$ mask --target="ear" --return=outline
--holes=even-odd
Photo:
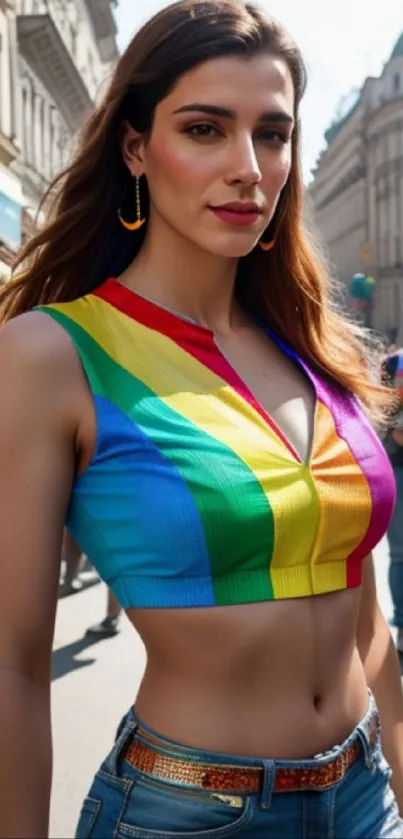
[[[138,133],[130,124],[126,119],[122,124],[120,131],[120,142],[121,150],[124,162],[129,170],[131,175],[139,177],[144,173],[144,163],[143,159],[144,145],[143,135]]]

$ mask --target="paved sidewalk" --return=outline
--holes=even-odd
[[[117,637],[94,642],[83,637],[87,627],[104,618],[106,603],[106,589],[104,585],[97,586],[59,602],[54,646],[53,665],[52,708],[54,739],[54,777],[50,836],[54,839],[64,839],[73,837],[80,806],[93,774],[110,748],[119,719],[133,702],[145,665],[144,647],[125,616],[122,631]]]
[[[59,602],[54,647],[54,675],[52,697],[54,736],[54,781],[51,814],[51,839],[73,838],[78,812],[92,776],[111,745],[119,718],[128,709],[134,698],[144,669],[145,657],[143,645],[125,617],[121,635],[115,638],[90,643],[83,637],[87,627],[101,619],[105,614],[106,592],[105,586],[97,585],[91,589]],[[387,550],[384,542],[377,551],[376,563],[378,594],[384,613],[390,618],[390,597],[387,584]]]

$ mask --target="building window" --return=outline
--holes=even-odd
[[[45,103],[43,98],[41,96],[39,104],[39,134],[40,140],[39,161],[40,171],[43,172],[45,164]]]
[[[95,79],[94,66],[93,57],[90,51],[87,54],[87,60],[88,74],[89,84],[92,86],[96,85],[95,84]]]
[[[399,235],[395,236],[395,267],[400,267],[401,265],[401,240]]]
[[[401,226],[402,222],[401,201],[401,183],[400,176],[397,176],[395,184],[395,258],[395,266],[400,267],[402,263],[401,242]]]
[[[71,25],[70,26],[71,51],[73,56],[73,57],[76,61],[77,55],[77,30],[75,26]]]
[[[393,77],[393,91],[395,94],[399,94],[400,90],[400,75],[399,73],[395,73]]]
[[[53,177],[55,173],[55,131],[54,121],[55,117],[55,107],[51,106],[49,126],[49,164],[50,176]]]
[[[388,239],[386,236],[382,236],[380,244],[381,244],[381,265],[383,268],[387,267],[389,262],[388,257]]]
[[[23,122],[23,146],[24,162],[28,162],[28,138],[29,134],[28,129],[28,95],[27,90],[24,85],[22,88],[22,100]]]

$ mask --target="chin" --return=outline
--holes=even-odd
[[[232,237],[232,241],[213,243],[211,239],[209,241],[204,247],[210,253],[222,258],[233,259],[238,259],[247,256],[256,246],[259,240],[255,238],[248,240],[245,237],[244,241],[237,240],[237,237]]]

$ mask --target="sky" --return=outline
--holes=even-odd
[[[403,31],[403,0],[384,0],[380,3],[373,0],[260,0],[259,4],[287,26],[302,50],[308,69],[308,88],[302,108],[303,163],[306,181],[310,179],[310,172],[325,144],[324,133],[342,104],[346,102],[354,89],[360,88],[366,77],[370,75],[379,75],[398,38]],[[137,29],[152,15],[169,4],[166,0],[119,0],[116,14],[119,31],[119,45],[123,50]]]

